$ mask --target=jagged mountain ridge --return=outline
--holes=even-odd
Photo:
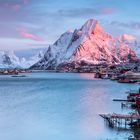
[[[65,63],[77,62],[84,61],[88,63],[97,64],[105,63],[109,64],[114,63],[119,63],[128,61],[128,55],[129,57],[131,54],[131,58],[136,59],[136,55],[134,51],[130,48],[128,46],[124,41],[120,41],[120,40],[103,31],[98,21],[93,19],[89,19],[80,29],[77,29],[73,32],[67,32],[61,35],[61,36],[53,45],[49,47],[43,58],[37,63],[30,68],[37,69],[56,69],[60,64]]]
[[[44,53],[40,51],[39,53],[33,56],[32,56],[28,59],[27,59],[23,57],[21,58],[17,57],[15,53],[13,52],[15,51],[0,51],[0,68],[12,68],[10,69],[17,68],[28,68],[34,64],[35,63],[39,61],[44,55]]]

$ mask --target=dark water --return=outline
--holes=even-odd
[[[112,81],[108,80],[104,80],[94,79],[92,74],[82,74],[60,73],[45,73],[34,73],[27,74],[26,73],[27,77],[20,78],[16,78],[8,76],[0,76],[0,139],[3,140],[107,140],[105,139],[114,140],[119,140],[128,139],[131,132],[127,131],[119,131],[113,130],[107,127],[104,123],[103,119],[99,117],[98,113],[110,113],[114,112],[119,113],[125,113],[129,110],[121,110],[120,103],[116,103],[112,102],[112,98],[126,98],[126,94],[123,93],[130,89],[136,89],[140,86],[137,84],[122,84]]]

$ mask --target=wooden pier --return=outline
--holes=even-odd
[[[128,125],[132,125],[137,122],[138,124],[140,121],[140,115],[136,114],[125,115],[121,114],[117,114],[113,113],[114,114],[98,114],[107,121],[108,121],[109,125],[109,126],[114,127],[125,127],[125,129]]]
[[[113,101],[118,102],[135,102],[135,99],[133,98],[129,98],[131,99],[113,99]]]

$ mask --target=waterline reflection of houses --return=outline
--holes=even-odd
[[[89,80],[93,80],[94,76],[95,78],[95,73],[79,73],[81,77]]]

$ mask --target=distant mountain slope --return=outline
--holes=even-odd
[[[136,55],[140,58],[140,41],[137,40],[134,36],[126,34],[123,35],[119,37],[120,41],[126,42],[124,43],[127,44],[131,49],[135,51]]]
[[[44,53],[40,51],[39,53],[27,59],[23,57],[24,58],[20,58],[15,55],[14,51],[0,51],[0,68],[28,68],[32,65],[40,60],[44,55]]]
[[[103,31],[98,21],[93,19],[89,19],[80,29],[77,29],[73,32],[67,32],[61,35],[59,39],[51,46],[49,47],[44,56],[41,60],[32,66],[31,68],[36,69],[56,69],[58,65],[62,64],[63,63],[70,63],[83,61],[87,63],[98,64],[105,63],[109,64],[114,63],[119,63],[128,61],[128,58],[129,60],[131,55],[131,59],[135,59],[137,58],[135,53],[132,49],[128,47],[128,44],[121,40],[112,36],[109,34]]]

